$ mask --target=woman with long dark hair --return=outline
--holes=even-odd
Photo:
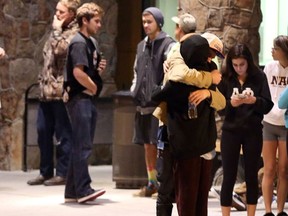
[[[233,188],[236,180],[238,163],[241,146],[243,151],[245,171],[245,179],[247,187],[247,216],[255,216],[256,207],[258,196],[258,182],[257,175],[262,147],[262,123],[263,115],[269,112],[273,105],[271,98],[266,76],[255,64],[251,53],[247,46],[243,44],[237,44],[230,49],[226,57],[224,71],[223,69],[222,80],[218,86],[219,89],[226,98],[226,108],[219,114],[226,116],[222,126],[221,149],[223,171],[223,181],[221,191],[221,207],[223,216],[229,216],[231,209]]]

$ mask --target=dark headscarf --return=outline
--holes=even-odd
[[[209,44],[207,40],[201,36],[199,35],[192,35],[186,39],[182,42],[180,48],[180,52],[183,58],[186,65],[190,68],[194,68],[198,70],[207,70],[207,60],[209,56]]]

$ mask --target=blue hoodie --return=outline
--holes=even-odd
[[[280,95],[278,102],[278,107],[281,109],[286,109],[286,111],[284,115],[285,121],[285,127],[288,128],[288,109],[287,111],[288,107],[288,87],[285,88],[285,89]]]

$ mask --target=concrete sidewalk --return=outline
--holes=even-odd
[[[0,215],[3,216],[84,216],[96,215],[107,216],[156,216],[155,204],[156,200],[149,198],[136,198],[131,195],[138,190],[131,189],[116,189],[115,184],[112,180],[112,166],[91,166],[89,169],[93,181],[92,185],[95,189],[102,188],[106,189],[106,193],[93,202],[85,204],[64,204],[64,186],[30,186],[25,182],[39,174],[39,170],[34,170],[26,172],[18,171],[0,171]],[[215,198],[209,198],[209,216],[221,216],[221,211],[219,201]],[[257,208],[257,215],[261,216],[265,213],[263,204],[259,204]],[[234,210],[231,215],[239,216],[246,215],[246,212],[241,212]],[[177,216],[177,210],[174,205],[173,212],[173,216]]]

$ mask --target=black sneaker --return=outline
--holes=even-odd
[[[286,212],[283,211],[283,212],[278,213],[277,216],[288,216]]]
[[[233,191],[232,202],[232,207],[233,207],[239,211],[244,211],[246,210],[246,206],[245,204],[241,199],[239,195],[238,195],[234,192]]]
[[[264,216],[276,216],[271,212],[264,214]]]

